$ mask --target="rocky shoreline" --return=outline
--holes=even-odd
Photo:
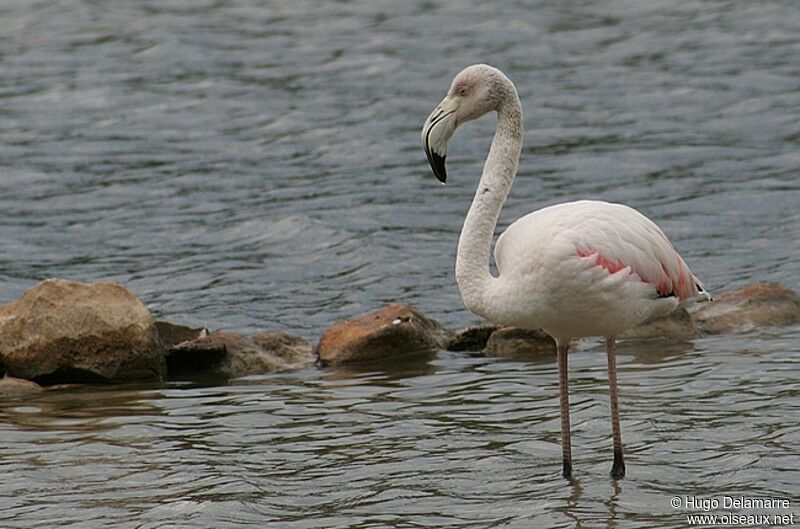
[[[224,331],[210,332],[156,320],[142,302],[124,287],[113,283],[82,283],[60,279],[48,279],[33,287],[20,298],[0,307],[0,375],[0,397],[26,395],[50,385],[84,383],[114,383],[132,381],[161,381],[205,374],[229,378],[309,367],[375,362],[397,357],[433,355],[440,350],[483,352],[490,356],[522,358],[554,353],[553,339],[538,331],[482,324],[451,332],[413,307],[396,303],[326,328],[316,345],[296,336],[272,329],[248,337]],[[756,327],[800,324],[800,294],[780,285],[761,283],[718,294],[714,303],[698,305],[646,323],[624,334],[621,339],[670,338],[684,341],[704,335],[725,333]]]

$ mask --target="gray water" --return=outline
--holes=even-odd
[[[328,324],[394,301],[411,303],[452,329],[479,321],[464,309],[452,278],[456,242],[493,129],[490,117],[460,130],[450,147],[448,187],[439,186],[429,172],[418,136],[421,125],[460,68],[481,60],[502,68],[517,83],[525,111],[526,136],[520,171],[497,230],[537,207],[587,197],[628,203],[658,222],[709,289],[720,291],[767,280],[798,288],[800,173],[800,6],[795,2],[455,2],[327,2],[2,0],[0,12],[0,302],[11,301],[44,277],[119,281],[138,295],[160,319],[239,332],[281,328],[314,341]],[[740,511],[744,514],[791,514],[800,522],[800,328],[756,329],[683,343],[661,340],[620,346],[621,414],[629,477],[616,484],[607,477],[611,456],[605,366],[600,341],[583,342],[570,357],[576,485],[560,479],[557,382],[554,358],[499,360],[443,351],[429,359],[350,369],[313,370],[246,378],[215,386],[175,382],[162,387],[55,388],[31,399],[0,403],[0,528],[99,527],[173,528],[188,527],[362,528],[689,527],[685,515],[704,511],[669,505],[673,496],[789,498],[790,509]]]

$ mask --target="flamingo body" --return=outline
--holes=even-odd
[[[495,292],[500,310],[493,314],[493,320],[500,324],[540,328],[552,336],[563,339],[590,336],[614,336],[652,317],[668,314],[682,301],[702,296],[702,286],[661,230],[644,215],[625,205],[585,200],[554,205],[531,213],[514,222],[499,238],[495,246],[495,258],[499,273]]]

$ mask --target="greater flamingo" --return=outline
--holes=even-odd
[[[445,162],[447,143],[459,125],[495,110],[497,114],[496,130],[472,204],[466,217],[459,239],[456,262],[456,280],[466,307],[489,321],[503,325],[541,329],[555,339],[558,360],[564,478],[572,479],[568,384],[568,346],[573,337],[606,336],[614,456],[611,477],[621,480],[625,473],[619,418],[615,353],[615,336],[649,318],[664,315],[691,301],[711,298],[657,225],[634,209],[621,204],[584,200],[553,205],[529,214],[514,222],[496,241],[495,259],[499,275],[495,278],[490,271],[490,257],[493,235],[501,209],[516,175],[523,137],[522,108],[515,86],[500,70],[480,63],[463,69],[454,79],[447,94],[425,122],[421,134],[427,158],[438,181],[446,182]]]

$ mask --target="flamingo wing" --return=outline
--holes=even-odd
[[[631,276],[651,285],[659,297],[676,297],[680,300],[692,299],[704,294],[702,284],[694,275],[660,228],[649,219],[634,209],[627,206],[597,201],[578,201],[545,208],[520,219],[524,231],[528,233],[538,233],[538,246],[544,246],[555,240],[568,241],[576,257],[585,261],[587,265],[601,267],[611,275],[626,270]],[[496,248],[496,259],[501,270],[508,245],[501,235]]]

